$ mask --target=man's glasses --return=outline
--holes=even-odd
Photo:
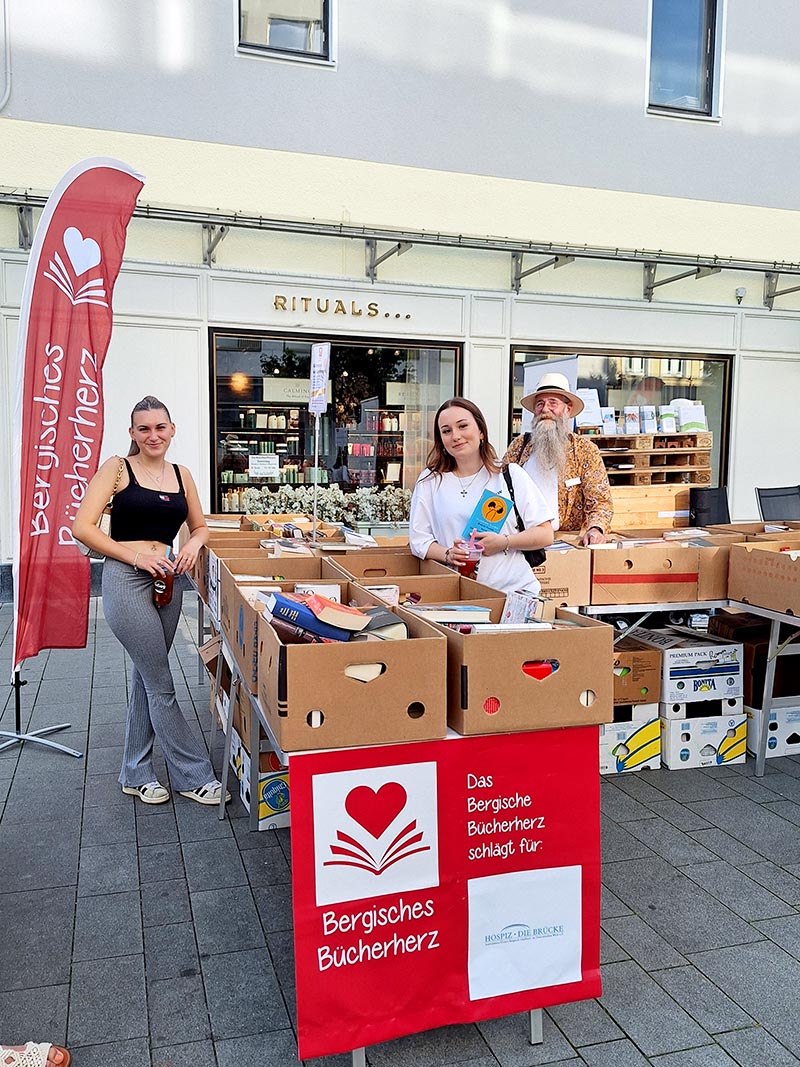
[[[534,411],[538,411],[548,407],[557,410],[561,407],[567,405],[564,399],[558,396],[547,396],[536,400],[534,407]]]

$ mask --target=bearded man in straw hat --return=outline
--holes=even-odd
[[[613,503],[607,473],[597,446],[589,438],[571,433],[570,420],[583,410],[584,405],[580,398],[570,391],[566,376],[555,372],[543,374],[534,392],[522,398],[522,406],[533,413],[533,430],[512,440],[502,460],[503,467],[512,462],[523,467],[536,484],[558,517],[557,530],[583,532],[583,545],[597,544],[605,541],[613,515]]]

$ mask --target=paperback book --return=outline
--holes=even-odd
[[[317,617],[306,602],[307,598],[291,594],[272,591],[265,593],[260,596],[270,614],[318,636],[340,641],[350,640],[353,630],[332,625]]]
[[[445,623],[462,623],[491,622],[491,608],[459,602],[451,604],[417,604],[406,609],[429,621]]]

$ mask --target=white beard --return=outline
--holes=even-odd
[[[554,470],[559,474],[563,473],[566,466],[568,440],[570,431],[568,417],[554,419],[540,415],[534,417],[532,433],[533,451],[543,469]]]

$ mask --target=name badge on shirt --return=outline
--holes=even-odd
[[[564,483],[566,487],[570,487],[575,486],[580,484],[581,480],[578,476],[574,478],[566,479]]]

